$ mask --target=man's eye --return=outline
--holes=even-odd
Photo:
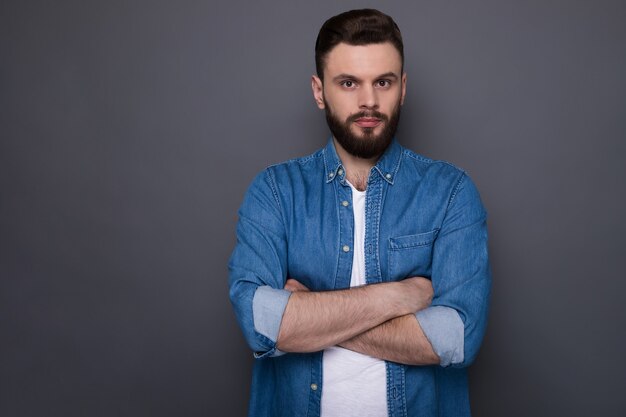
[[[342,84],[343,86],[349,88],[353,88],[354,86],[354,82],[349,80],[345,80],[347,81],[343,81]]]
[[[377,86],[380,87],[386,87],[390,86],[390,81],[388,80],[381,80],[377,81]]]

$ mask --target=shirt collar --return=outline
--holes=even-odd
[[[402,152],[402,148],[395,138],[394,138],[377,163],[371,170],[370,175],[377,173],[386,181],[393,186],[395,177],[399,168]],[[338,176],[341,180],[345,178],[345,169],[335,149],[333,138],[331,136],[324,150],[325,176],[326,183],[333,181]]]

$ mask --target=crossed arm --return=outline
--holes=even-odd
[[[321,292],[313,292],[294,279],[289,279],[284,288],[292,292],[286,307],[281,324],[277,342],[278,349],[285,352],[308,352],[317,351],[334,345],[382,359],[412,365],[439,364],[439,359],[425,335],[413,313],[429,306],[433,295],[432,285],[428,279],[414,276],[403,281],[369,285],[344,290]]]

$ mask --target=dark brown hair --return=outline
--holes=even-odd
[[[351,45],[364,45],[391,42],[396,48],[400,54],[402,62],[404,62],[403,45],[401,34],[397,25],[391,17],[375,9],[359,9],[345,12],[330,18],[322,25],[315,44],[315,55],[316,69],[318,77],[323,80],[323,73],[326,56],[335,46],[342,42]]]

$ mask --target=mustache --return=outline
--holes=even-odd
[[[374,110],[370,110],[372,111],[364,111],[350,115],[347,119],[346,121],[349,122],[354,122],[359,119],[362,118],[376,118],[386,122],[387,120],[388,122],[388,117],[384,114]]]

